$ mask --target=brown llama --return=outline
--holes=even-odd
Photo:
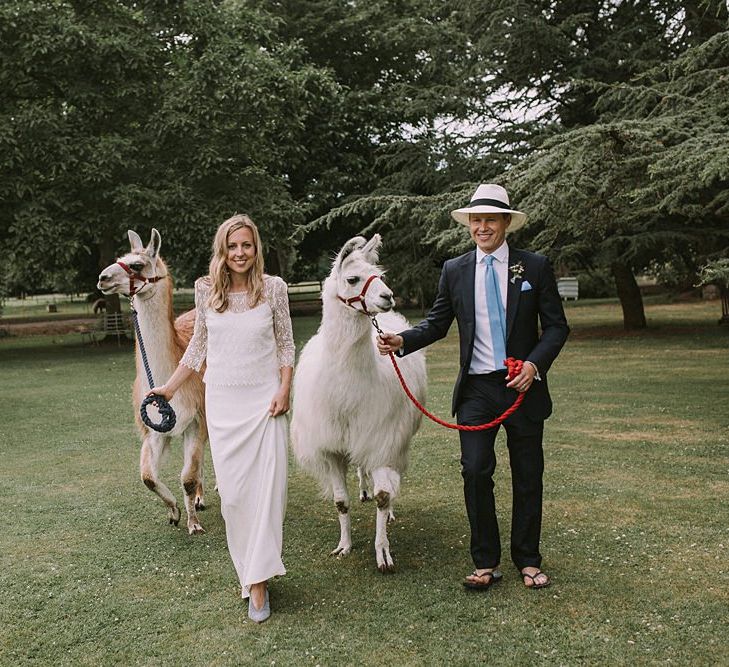
[[[172,304],[173,285],[171,275],[159,254],[161,239],[159,232],[153,228],[150,241],[146,248],[138,234],[129,229],[128,235],[131,246],[131,251],[103,270],[99,276],[98,287],[104,294],[118,294],[129,296],[131,290],[135,291],[133,302],[154,382],[162,384],[172,375],[192,336],[195,319],[195,310],[190,311],[175,319]],[[168,508],[169,524],[179,525],[180,511],[175,496],[159,477],[159,467],[163,454],[170,447],[171,437],[181,435],[183,440],[184,460],[181,478],[187,515],[187,526],[189,534],[204,533],[196,512],[204,508],[203,491],[203,470],[204,448],[207,436],[204,406],[204,388],[201,375],[196,373],[175,395],[171,402],[176,414],[176,425],[169,433],[160,433],[146,427],[140,419],[139,407],[149,389],[138,340],[136,347],[136,375],[132,395],[136,423],[142,439],[140,462],[140,470],[143,483],[160,497]],[[150,404],[147,411],[153,421],[159,422],[157,410]]]

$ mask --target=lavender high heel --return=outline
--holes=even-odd
[[[256,609],[254,605],[251,597],[249,597],[248,617],[255,622],[262,623],[270,617],[271,613],[268,588],[266,590],[264,602],[260,609]]]

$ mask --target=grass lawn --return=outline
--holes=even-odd
[[[372,503],[352,507],[354,553],[339,561],[327,555],[339,540],[336,510],[320,498],[316,487],[292,462],[284,545],[288,575],[272,583],[273,618],[259,627],[248,621],[228,553],[208,454],[208,509],[200,516],[207,533],[194,537],[167,525],[162,504],[138,479],[138,440],[132,423],[129,390],[133,375],[132,349],[81,347],[79,336],[0,339],[0,479],[5,509],[0,574],[0,664],[99,665],[295,665],[648,664],[715,665],[728,663],[727,613],[729,609],[729,385],[727,381],[729,330],[716,326],[718,303],[658,304],[647,307],[650,329],[639,334],[623,335],[617,303],[567,304],[573,334],[549,377],[556,411],[547,423],[543,553],[555,585],[539,592],[525,590],[513,567],[504,559],[505,581],[485,593],[466,593],[459,581],[471,570],[456,434],[426,422],[417,435],[390,533],[397,573],[385,577],[376,571],[373,550],[375,511]],[[446,417],[457,363],[456,330],[429,350],[429,408]],[[510,487],[505,442],[498,437],[497,495],[504,538],[509,532]],[[181,501],[178,479],[181,457],[177,442],[162,474]],[[295,318],[296,340],[304,342],[318,324],[314,318]],[[356,497],[354,474],[349,488]]]

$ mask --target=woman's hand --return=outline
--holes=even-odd
[[[171,389],[165,384],[161,386],[152,388],[146,395],[147,396],[154,394],[163,397],[167,402],[171,401],[175,391]]]
[[[290,392],[288,388],[282,387],[274,396],[269,408],[271,416],[276,417],[285,414],[289,409]]]

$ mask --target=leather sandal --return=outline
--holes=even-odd
[[[496,568],[493,570],[479,574],[476,569],[470,576],[483,579],[488,577],[488,581],[484,583],[470,580],[467,577],[463,582],[464,587],[471,590],[485,590],[502,580],[503,574]]]
[[[540,589],[545,588],[551,585],[551,580],[549,576],[545,573],[538,569],[537,572],[533,574],[529,574],[522,571],[519,572],[524,582],[525,587],[529,589]],[[535,581],[538,576],[542,575],[547,578],[546,582],[540,583],[539,584]],[[532,584],[527,586],[526,582],[527,577],[532,580]]]

